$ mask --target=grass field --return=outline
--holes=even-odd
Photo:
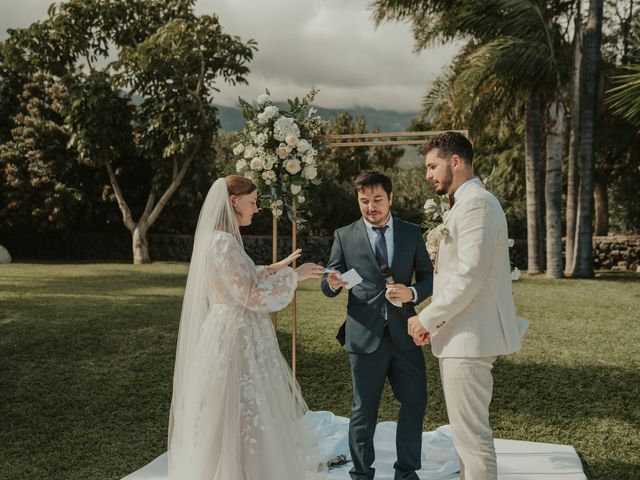
[[[118,479],[138,468],[165,450],[175,344],[187,265],[164,262],[146,266],[117,264],[23,264],[0,265],[0,480],[69,480]],[[575,445],[590,480],[640,479],[640,275],[607,274],[596,280],[583,281],[527,278],[513,284],[519,313],[531,321],[524,348],[516,354],[497,360],[492,419],[495,437]],[[347,357],[333,337],[344,315],[345,295],[329,301],[320,293],[317,281],[308,281],[299,289],[299,380],[310,408],[348,416],[352,395]],[[426,348],[430,405],[424,427],[429,430],[447,422],[436,363]],[[290,356],[290,311],[286,310],[280,314],[279,337],[284,354]],[[398,408],[387,389],[380,413],[381,420],[394,420]]]

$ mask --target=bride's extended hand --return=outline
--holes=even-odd
[[[290,255],[284,259],[276,263],[272,264],[267,267],[267,271],[272,274],[277,272],[281,270],[292,263],[300,257],[302,252],[302,248],[298,248]]]
[[[309,278],[321,278],[324,273],[325,269],[321,266],[314,263],[309,262],[302,265],[296,269],[298,276],[298,280],[302,281]]]

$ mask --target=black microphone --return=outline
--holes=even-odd
[[[394,279],[393,278],[392,273],[388,265],[384,264],[383,264],[380,269],[381,273],[387,284],[391,284],[395,283]]]

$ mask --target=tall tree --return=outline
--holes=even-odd
[[[569,149],[567,171],[566,223],[565,260],[565,275],[573,271],[575,259],[574,250],[579,180],[578,172],[580,120],[580,85],[582,58],[582,28],[581,1],[578,0],[574,22],[573,55],[571,86],[571,97]]]
[[[564,155],[565,123],[565,107],[560,98],[550,104],[548,113],[550,123],[546,143],[547,152],[545,201],[546,205],[546,273],[548,277],[558,278],[563,275],[562,252],[562,240],[561,236],[562,228],[561,206],[562,196],[562,167]]]
[[[93,169],[74,161],[75,153],[67,147],[69,136],[64,127],[64,110],[69,100],[65,88],[45,77],[34,77],[24,85],[23,91],[18,97],[18,111],[14,118],[16,124],[11,133],[11,139],[0,145],[0,218],[4,230],[23,232],[63,230],[74,226],[87,214],[87,194],[97,194],[98,187],[93,180]]]
[[[246,82],[247,66],[255,49],[255,41],[244,43],[237,38],[224,33],[215,15],[196,16],[193,12],[194,0],[72,0],[50,6],[48,19],[21,30],[11,30],[4,50],[8,62],[25,72],[41,71],[59,77],[68,89],[71,100],[66,122],[71,134],[71,143],[84,163],[106,168],[126,227],[131,232],[134,263],[149,263],[149,258],[147,233],[182,182],[195,158],[207,155],[218,126],[217,111],[211,104],[218,78],[230,83]],[[116,165],[129,163],[132,155],[142,158],[149,166],[148,182],[138,187],[143,190],[147,200],[141,212],[133,211],[121,186]]]
[[[581,84],[579,173],[578,211],[576,227],[575,252],[575,261],[571,276],[590,279],[594,275],[592,249],[594,198],[595,138],[595,128],[599,102],[600,70],[601,55],[600,50],[602,34],[603,10],[603,0],[589,0],[589,11],[584,32],[583,62]]]
[[[0,41],[0,144],[11,137],[11,131],[15,126],[14,118],[18,110],[20,102],[18,98],[22,91],[24,83],[28,80],[19,73],[6,64],[2,50],[4,46],[4,42]]]

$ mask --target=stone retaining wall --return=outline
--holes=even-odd
[[[129,234],[70,233],[68,234],[48,234],[34,235],[0,234],[0,244],[7,248],[13,259],[59,259],[98,261],[132,262],[131,239]],[[640,236],[612,236],[610,237],[594,237],[593,242],[594,268],[599,269],[609,269],[615,271],[640,271]],[[149,238],[151,259],[157,261],[176,261],[187,262],[190,258],[193,240],[191,235],[180,235],[150,234]],[[329,258],[333,237],[312,237],[300,236],[297,241],[298,247],[303,249],[302,262],[311,261],[324,264]],[[244,241],[246,250],[258,265],[271,263],[272,247],[270,236],[245,236]],[[512,264],[526,272],[527,251],[526,240],[516,240],[514,246],[510,249]],[[291,251],[291,237],[279,237],[279,258],[285,258]]]

